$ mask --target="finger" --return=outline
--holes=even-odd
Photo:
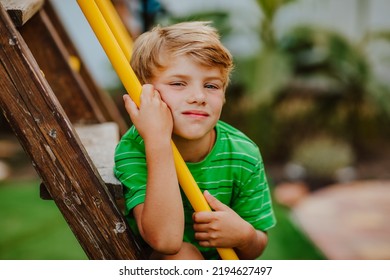
[[[196,232],[194,235],[195,239],[198,241],[205,241],[210,239],[209,234],[204,232]]]
[[[209,229],[209,224],[207,223],[194,223],[193,226],[194,231],[197,232],[207,232]]]
[[[228,207],[213,196],[206,190],[204,193],[204,196],[206,200],[212,209],[216,211],[223,211],[231,208]]]
[[[154,90],[153,95],[153,97],[158,98],[160,100],[162,100],[161,97],[160,93],[156,90]]]
[[[208,240],[204,240],[206,241],[199,241],[198,244],[202,247],[215,247],[217,246],[213,246],[211,242]]]
[[[125,104],[125,108],[129,115],[132,117],[136,116],[138,113],[138,108],[136,104],[134,102],[130,97],[128,94],[124,94],[126,95],[123,95],[123,99]]]
[[[154,94],[154,89],[153,85],[149,84],[144,84],[142,87],[142,93],[140,97],[141,101],[141,103],[143,99],[152,98]]]
[[[196,223],[202,224],[203,223],[210,223],[213,219],[213,212],[209,211],[203,211],[201,212],[195,212],[193,215],[193,221]]]
[[[151,84],[144,84],[142,87],[142,89],[143,93],[152,94],[153,94],[154,90],[154,86]]]
[[[201,246],[206,247],[214,247],[218,245],[218,238],[207,233],[195,233],[195,238]]]

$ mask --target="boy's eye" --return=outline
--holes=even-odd
[[[182,82],[173,82],[169,84],[172,86],[182,86],[186,85]]]
[[[217,85],[213,84],[207,84],[206,83],[205,88],[212,89],[218,89],[219,87]]]

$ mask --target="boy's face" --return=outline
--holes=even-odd
[[[172,113],[174,124],[173,132],[175,136],[189,140],[198,140],[209,136],[220,117],[223,105],[225,101],[224,84],[223,76],[218,68],[214,68],[204,66],[197,63],[189,57],[184,55],[170,58],[165,68],[157,73],[152,81],[152,83],[159,92],[163,100],[168,106]]]

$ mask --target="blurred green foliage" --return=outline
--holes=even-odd
[[[368,28],[361,38],[353,40],[346,34],[315,24],[305,25],[291,24],[290,28],[276,35],[276,19],[281,11],[291,5],[299,4],[297,0],[256,0],[263,15],[258,19],[258,33],[261,47],[256,54],[249,57],[235,57],[236,68],[233,74],[232,83],[227,92],[227,101],[222,118],[242,130],[258,144],[266,161],[289,162],[297,155],[296,150],[303,141],[308,145],[311,138],[317,139],[321,136],[348,145],[356,160],[374,152],[390,139],[390,84],[376,73],[371,51],[372,45],[379,42],[390,44],[390,30],[373,30]],[[170,23],[188,20],[211,20],[222,35],[222,39],[230,34],[234,28],[230,25],[229,12],[205,11],[190,15],[170,17],[169,12],[165,15],[165,20],[170,19]],[[356,1],[357,15],[364,24],[366,11],[368,7],[366,1]],[[320,152],[327,151],[336,155],[337,150],[332,151],[329,147],[322,146],[315,150]],[[332,164],[327,162],[325,157],[322,164]]]
[[[326,178],[334,178],[338,171],[346,167],[354,165],[354,155],[349,144],[335,139],[324,136],[320,136],[302,141],[295,149],[291,157],[291,161],[303,167],[307,173],[307,176],[311,177]]]
[[[300,143],[308,139],[324,135],[349,144],[356,158],[371,152],[390,138],[390,88],[387,82],[376,75],[370,53],[370,46],[375,40],[390,43],[390,32],[386,30],[368,31],[360,41],[353,41],[344,34],[318,26],[294,25],[283,34],[275,35],[274,19],[279,10],[285,5],[295,1],[258,0],[264,16],[260,24],[260,30],[263,46],[254,58],[237,61],[236,82],[241,83],[243,93],[236,104],[240,104],[241,120],[245,120],[244,130],[262,147],[263,155],[270,160],[289,161]]]

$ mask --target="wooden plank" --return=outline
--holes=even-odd
[[[113,171],[115,148],[119,141],[119,129],[117,124],[113,122],[108,122],[106,123],[88,125],[76,125],[75,128],[78,135],[88,154],[92,160],[105,184],[113,197],[118,200],[123,199],[123,187],[120,181],[115,176]],[[52,199],[49,194],[45,189],[45,185],[41,184],[41,198],[46,199]]]
[[[42,74],[36,62],[23,39],[14,27],[6,11],[0,6],[0,87],[2,91],[0,98],[0,107],[5,117],[11,126],[25,150],[29,155],[37,172],[87,255],[91,259],[136,259],[144,257],[122,214],[116,206],[91,160],[87,154],[52,90]]]
[[[15,25],[19,27],[25,24],[43,5],[45,1],[43,0],[1,0],[0,2],[7,11],[12,19]]]
[[[73,71],[68,62],[69,58],[69,54],[62,41],[44,10],[40,10],[34,17],[30,19],[29,23],[18,29],[24,39],[50,85],[72,123],[93,123],[104,122],[106,120],[94,97],[78,72]]]
[[[111,123],[106,123],[90,125],[77,125],[75,128],[80,139],[99,172],[100,175],[108,188],[115,198],[119,199],[123,197],[123,190],[121,182],[116,178],[113,171],[115,148],[119,141],[119,130],[116,123],[110,122]]]
[[[106,120],[115,122],[118,126],[121,135],[125,133],[128,129],[128,125],[121,114],[114,101],[112,97],[105,91],[98,86],[87,68],[81,59],[78,50],[77,50],[67,32],[57,14],[50,1],[46,1],[43,8],[46,13],[64,45],[67,51],[68,55],[68,61],[70,57],[78,59],[80,66],[78,73],[91,93],[95,101],[99,107]]]

